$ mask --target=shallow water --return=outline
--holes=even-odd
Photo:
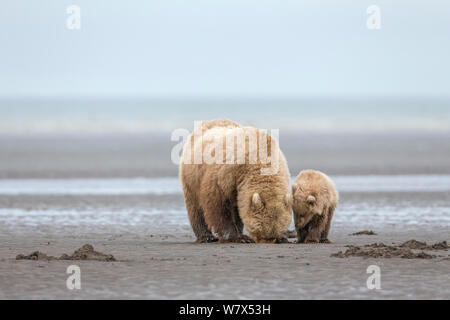
[[[4,228],[14,230],[17,226],[30,227],[43,225],[85,227],[91,226],[95,228],[106,226],[121,229],[127,226],[132,227],[150,225],[154,228],[160,226],[166,228],[184,226],[189,226],[186,210],[181,207],[177,209],[171,209],[163,210],[159,209],[139,210],[106,210],[102,209],[80,210],[29,210],[0,208],[0,223]],[[445,207],[441,206],[426,208],[413,206],[404,208],[392,205],[382,206],[362,202],[360,203],[348,203],[340,207],[333,220],[334,226],[346,226],[350,225],[361,226],[369,226],[381,228],[386,225],[407,227],[412,226],[430,227],[435,226],[450,226],[450,206]]]
[[[174,177],[162,178],[118,179],[34,179],[0,180],[0,199],[0,224],[4,230],[14,231],[17,227],[26,228],[42,226],[69,226],[95,229],[104,228],[122,230],[128,227],[142,227],[149,226],[153,229],[190,229],[179,180]],[[333,221],[334,227],[347,226],[381,228],[450,227],[450,175],[437,176],[431,175],[411,175],[409,176],[338,176],[332,177],[341,193],[341,201]],[[47,204],[49,197],[53,201]]]
[[[181,184],[178,178],[172,177],[164,178],[132,178],[118,179],[114,178],[102,179],[6,179],[0,180],[0,195],[19,195],[23,194],[44,195],[121,195],[144,194],[152,195],[173,194],[182,194]],[[450,191],[450,175],[397,175],[393,176],[383,175],[369,175],[365,176],[332,176],[338,189],[342,192],[420,192]],[[292,177],[292,181],[296,178]]]

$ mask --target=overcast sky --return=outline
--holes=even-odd
[[[2,0],[0,7],[0,97],[73,97],[277,97],[352,96],[450,97],[450,2],[445,0],[417,1],[388,0],[384,1],[292,0],[163,0],[156,1],[118,0],[40,0]],[[66,8],[73,3],[81,7],[81,30],[69,30],[66,26]],[[373,3],[381,8],[381,30],[369,30],[366,25],[367,16],[366,9]]]

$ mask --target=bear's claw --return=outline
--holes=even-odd
[[[289,240],[285,237],[281,237],[277,239],[276,238],[274,243],[278,243],[276,244],[283,243],[289,243]]]
[[[198,243],[209,243],[218,242],[219,240],[219,239],[213,236],[205,236],[207,237],[199,238],[195,241]]]
[[[254,241],[248,236],[244,235],[240,235],[239,237],[227,239],[227,240],[220,239],[219,242],[220,243],[254,243]]]
[[[241,235],[240,239],[239,237],[241,243],[254,243],[253,239],[250,237],[246,235]]]

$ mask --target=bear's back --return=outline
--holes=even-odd
[[[202,123],[202,127],[203,131],[204,131],[215,128],[231,128],[242,127],[241,125],[228,119],[218,119],[214,120],[208,121],[203,121]]]
[[[275,174],[279,175],[289,183],[290,175],[286,160],[278,145],[278,142],[265,131],[252,127],[245,127],[235,122],[225,119],[214,120],[202,122],[187,139],[180,164],[180,176],[183,182],[183,176],[190,175],[192,178],[199,179],[207,172],[217,175],[219,170],[223,174],[229,174],[233,176],[244,174],[250,174],[254,177],[253,172],[268,172],[269,175]],[[277,153],[279,157],[270,157],[261,162],[261,158],[273,152]],[[260,150],[261,145],[260,141],[266,141],[266,153]],[[271,172],[272,160],[276,161],[275,171]],[[218,149],[221,143],[222,149],[222,154],[218,153]],[[267,138],[261,140],[261,136]],[[219,146],[214,144],[219,142]],[[256,179],[262,179],[260,176]]]
[[[319,171],[315,170],[305,170],[300,172],[294,183],[300,185],[303,191],[317,194],[322,196],[326,198],[332,204],[336,206],[339,198],[339,194],[333,181],[325,174]]]

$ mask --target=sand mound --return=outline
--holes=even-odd
[[[26,255],[20,254],[16,256],[16,260],[44,260],[48,261],[53,260],[55,260],[59,259],[53,256],[48,256],[45,254],[38,251],[36,251],[28,255]]]
[[[349,248],[344,252],[341,251],[335,254],[332,254],[331,257],[346,258],[355,256],[359,257],[370,258],[387,258],[398,257],[408,259],[432,259],[434,256],[429,255],[423,252],[418,253],[414,253],[411,249],[405,248],[400,248],[393,246],[382,246],[370,247],[366,246],[362,247],[354,246],[349,246]]]
[[[368,258],[389,258],[396,257],[406,259],[432,259],[438,257],[435,255],[431,255],[424,252],[425,251],[417,252],[412,250],[447,250],[449,247],[445,241],[431,245],[427,245],[426,243],[415,240],[410,240],[397,246],[393,245],[386,245],[382,243],[369,244],[362,247],[350,245],[345,252],[340,251],[340,252],[331,255],[331,257],[343,258],[354,257],[354,256]]]
[[[421,242],[416,240],[410,240],[400,245],[400,247],[412,249],[425,249],[427,248],[427,244],[425,242]]]
[[[446,241],[442,241],[444,242],[437,243],[430,246],[429,247],[433,250],[446,250],[450,249],[450,245],[448,245]]]
[[[400,247],[404,247],[412,249],[431,250],[446,250],[450,248],[446,241],[441,242],[433,244],[434,245],[427,245],[427,243],[414,240],[410,240],[400,245]]]
[[[76,250],[72,255],[64,254],[58,258],[53,256],[49,256],[44,253],[37,251],[34,252],[29,255],[23,255],[21,254],[16,257],[16,260],[42,260],[46,261],[57,260],[83,260],[106,261],[116,261],[113,255],[110,255],[95,251],[92,245],[87,244]]]

